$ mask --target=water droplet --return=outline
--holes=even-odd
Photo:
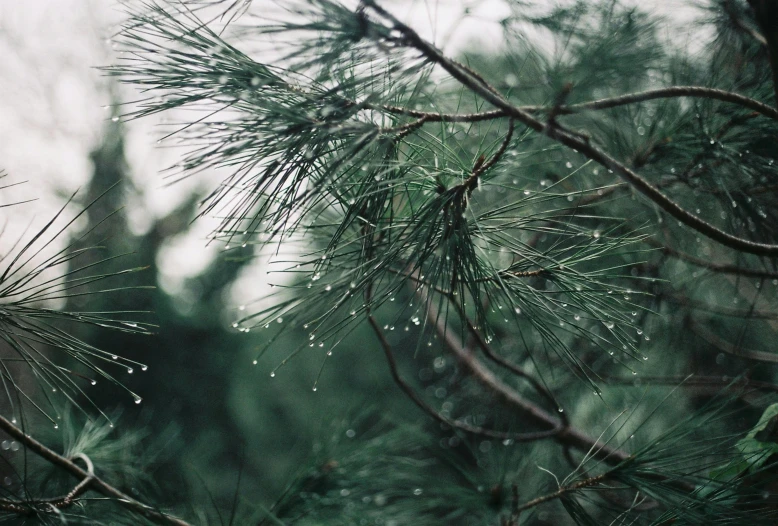
[[[118,359],[118,355],[112,355],[111,357],[113,360],[117,360]]]
[[[142,398],[136,396],[134,399],[134,403],[136,404],[140,404],[142,402]]]
[[[93,379],[94,380],[91,380],[90,384],[94,386],[95,384],[96,386],[97,381]]]
[[[413,490],[413,494],[416,496],[420,496],[423,492],[424,491],[420,488],[417,488]]]
[[[241,311],[245,310],[245,305],[240,305],[239,308],[240,312]]]
[[[133,368],[127,368],[127,373],[129,374],[133,374],[134,370]]]
[[[356,434],[355,430],[352,429],[348,429],[345,433],[348,438],[354,438]]]
[[[327,285],[325,288],[325,291],[331,291],[332,288],[331,285]]]
[[[615,325],[615,323],[609,320],[605,321],[602,323],[610,330],[614,329]]]
[[[57,424],[55,424],[54,427],[54,429],[59,429],[59,425]]]
[[[257,365],[258,363],[258,359],[257,361],[256,359],[252,361],[253,366],[254,365]]]
[[[146,365],[142,365],[141,368],[141,370],[145,372],[146,371],[148,370],[148,366]]]
[[[580,321],[581,318],[580,315],[576,314],[575,316],[574,314],[574,320],[576,321]]]
[[[571,162],[569,160],[568,162],[566,162],[565,166],[567,167],[565,168],[571,169],[573,166]]]
[[[276,374],[275,372],[271,372],[270,375],[271,378],[273,378],[277,375]]]
[[[317,391],[317,387],[315,385],[312,389],[312,391],[316,392]]]
[[[564,411],[565,410],[561,407],[559,407],[558,410],[559,413],[563,413]]]
[[[521,313],[521,309],[519,307],[515,307],[517,308],[514,308],[514,312],[518,315],[522,314]]]
[[[597,230],[595,230],[594,232],[593,230],[592,237],[595,239],[599,239],[601,235],[601,233]]]
[[[111,118],[112,123],[113,122],[117,122],[119,121],[119,117],[117,116],[115,116]]]

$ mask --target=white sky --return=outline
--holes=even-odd
[[[41,198],[35,204],[10,209],[9,221],[26,223],[34,214],[39,222],[52,214],[64,194],[70,193],[87,181],[91,170],[88,154],[98,141],[102,126],[113,113],[101,107],[109,103],[105,80],[95,66],[110,64],[113,52],[105,41],[120,16],[115,3],[98,0],[38,0],[27,2],[0,0],[0,123],[0,167],[9,173],[8,181],[30,180],[28,185],[0,193],[0,204],[32,197]],[[432,37],[450,53],[467,44],[497,48],[499,31],[494,22],[507,14],[504,3],[498,0],[469,1],[451,0],[413,0],[404,2],[387,1],[383,4],[427,35]],[[148,118],[127,124],[127,155],[136,184],[145,190],[144,199],[130,211],[130,217],[139,231],[150,224],[153,217],[163,215],[181,201],[192,187],[205,182],[196,180],[166,188],[159,172],[177,161],[176,152],[157,148],[155,130],[160,119]],[[185,238],[175,240],[162,254],[161,267],[167,278],[166,288],[174,288],[182,276],[195,274],[207,264],[205,237],[212,227],[203,221]],[[690,33],[678,30],[694,17],[693,0],[656,0],[639,2],[643,7],[667,14],[673,25],[667,32],[675,38]],[[471,5],[472,17],[463,22],[460,18],[462,5]],[[250,296],[255,297],[264,293],[256,287],[257,277],[253,275]],[[456,39],[445,39],[456,26]],[[123,96],[130,98],[133,91],[124,89]],[[245,297],[236,300],[242,302],[251,298]],[[699,36],[695,45],[702,45]]]

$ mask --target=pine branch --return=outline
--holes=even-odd
[[[430,61],[439,65],[457,80],[487,101],[517,120],[539,133],[544,133],[558,142],[581,153],[590,159],[618,174],[638,190],[672,216],[691,228],[727,247],[744,252],[771,257],[778,256],[778,245],[754,242],[728,233],[686,210],[641,176],[585,139],[558,125],[549,129],[546,124],[533,117],[527,112],[513,105],[503,97],[486,88],[466,71],[459,67],[433,46],[424,40],[412,29],[371,0],[363,0],[363,3],[391,22],[395,29],[403,33],[409,45],[417,49]]]
[[[462,345],[457,337],[447,324],[445,318],[441,317],[437,309],[431,301],[427,301],[427,317],[430,323],[435,327],[439,337],[461,365],[468,371],[470,375],[480,383],[491,393],[519,410],[529,418],[533,423],[549,427],[556,426],[559,420],[538,406],[526,400],[502,382],[476,358],[474,350]],[[612,464],[617,464],[630,458],[629,454],[600,442],[575,428],[568,426],[553,436],[553,439],[563,445],[571,446],[592,456]]]
[[[191,526],[187,522],[142,503],[127,495],[96,476],[91,469],[85,471],[71,460],[60,455],[36,440],[15,426],[4,417],[0,416],[0,429],[16,440],[23,444],[28,449],[50,463],[74,475],[83,481],[75,488],[79,490],[79,494],[87,489],[91,488],[109,498],[114,499],[118,504],[127,509],[159,524],[168,524],[176,526]]]
[[[759,101],[740,94],[719,89],[700,86],[672,86],[569,105],[551,106],[518,106],[514,109],[529,113],[549,114],[552,110],[558,115],[571,115],[583,112],[609,109],[659,99],[688,97],[721,101],[737,105],[773,120],[778,120],[778,110]],[[365,107],[397,115],[403,115],[418,118],[425,117],[427,122],[459,122],[474,123],[512,116],[509,110],[501,109],[467,114],[427,112],[389,105],[379,105],[365,104]]]

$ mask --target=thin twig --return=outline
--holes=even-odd
[[[86,482],[88,478],[90,488],[108,497],[115,499],[118,504],[128,509],[160,524],[168,524],[178,526],[190,526],[190,524],[176,517],[166,514],[136,500],[80,467],[71,460],[58,454],[22,431],[2,416],[0,416],[0,429],[16,440],[22,443],[28,449],[54,465],[67,471]]]
[[[778,353],[773,353],[765,351],[747,349],[732,344],[726,341],[704,328],[698,322],[690,321],[691,328],[695,333],[709,344],[721,351],[738,357],[762,362],[773,363],[778,363]]]
[[[466,324],[468,331],[475,340],[478,346],[487,357],[493,362],[510,371],[515,375],[528,381],[537,392],[548,401],[553,407],[558,408],[558,403],[550,391],[536,379],[517,365],[507,360],[493,351],[491,347],[486,341],[470,320],[462,313],[461,309],[457,303],[452,302],[457,308]],[[558,416],[566,428],[570,425],[566,415],[563,411]]]
[[[657,242],[650,238],[645,238],[643,241],[650,245],[660,249],[663,253],[672,257],[716,273],[730,274],[748,277],[771,279],[778,279],[778,271],[771,271],[746,268],[730,264],[719,264],[704,260],[679,251]]]
[[[370,311],[371,297],[371,286],[366,287],[366,317],[373,331],[376,335],[384,351],[394,381],[417,406],[436,420],[453,428],[472,434],[500,440],[512,440],[516,442],[529,442],[551,437],[563,431],[563,423],[554,422],[552,429],[545,431],[522,433],[503,432],[472,425],[445,417],[424,401],[406,381],[400,376],[393,350],[380,326],[373,316]]]
[[[778,110],[759,101],[740,94],[719,89],[700,86],[672,86],[590,101],[571,105],[554,107],[544,106],[519,106],[514,109],[534,114],[555,111],[556,115],[570,115],[585,111],[611,109],[616,107],[660,99],[686,97],[709,99],[734,104],[748,109],[773,120],[778,120]],[[365,105],[366,108],[419,118],[426,117],[428,122],[476,122],[496,119],[510,116],[512,112],[502,109],[462,114],[452,113],[435,113],[389,105]]]
[[[475,166],[471,174],[462,186],[467,190],[469,196],[473,191],[477,187],[480,176],[496,164],[504,154],[513,136],[515,125],[514,119],[510,119],[507,133],[499,148],[495,153],[488,161],[479,163]]]
[[[427,301],[427,317],[434,325],[440,338],[449,350],[469,373],[476,380],[496,396],[525,413],[533,423],[545,426],[555,426],[559,419],[533,403],[526,400],[512,389],[506,385],[477,359],[473,350],[464,346],[448,327],[445,319],[441,318],[432,302]],[[570,446],[589,453],[595,458],[602,459],[611,464],[617,464],[630,458],[628,453],[611,447],[571,426],[567,426],[552,437],[560,444]]]
[[[599,484],[607,478],[607,473],[585,479],[570,485],[560,487],[556,492],[536,498],[518,507],[516,511],[520,512],[532,508],[541,504],[561,497],[567,493]]]

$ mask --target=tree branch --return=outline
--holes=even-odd
[[[756,242],[741,238],[728,233],[687,211],[641,176],[585,139],[558,125],[549,129],[545,123],[535,118],[528,112],[511,104],[502,96],[486,88],[475,78],[465,70],[449,59],[436,48],[424,40],[411,28],[377,5],[374,0],[363,0],[363,3],[391,22],[396,30],[402,32],[408,43],[423,54],[428,60],[439,65],[457,80],[487,101],[517,120],[539,133],[545,133],[554,140],[579,152],[590,159],[612,170],[672,216],[693,229],[727,247],[749,253],[773,257],[778,256],[778,245]]]
[[[28,449],[52,464],[69,472],[83,481],[76,489],[82,484],[87,485],[107,497],[115,499],[118,504],[155,522],[162,524],[178,526],[190,526],[190,524],[173,516],[163,513],[132,498],[91,473],[91,469],[87,472],[69,459],[58,454],[19,429],[4,417],[0,416],[0,428],[10,436],[23,444]],[[86,466],[91,467],[89,461]],[[88,489],[84,487],[82,491]]]
[[[561,432],[565,426],[563,422],[552,422],[552,428],[546,431],[523,433],[516,433],[496,431],[477,426],[473,426],[456,420],[449,419],[427,404],[400,375],[392,348],[380,326],[371,313],[370,307],[372,300],[372,286],[368,285],[365,292],[366,316],[371,328],[378,338],[386,357],[394,381],[417,406],[436,420],[453,428],[472,434],[500,440],[512,440],[518,442],[525,442],[538,440],[551,437]]]
[[[673,86],[629,94],[569,105],[559,105],[555,110],[557,115],[570,115],[585,111],[609,109],[621,106],[654,100],[668,98],[690,97],[717,100],[734,104],[744,107],[773,120],[778,120],[778,110],[757,100],[736,93],[714,88],[699,86]],[[426,122],[477,122],[491,120],[510,116],[510,112],[503,109],[481,112],[460,114],[454,113],[436,113],[428,112],[389,105],[365,105],[366,108],[381,110],[392,114],[405,115],[417,118],[426,117]],[[519,106],[515,108],[528,113],[550,113],[555,107],[543,106]]]
[[[427,302],[427,318],[434,324],[439,336],[449,350],[474,378],[496,396],[525,413],[533,423],[545,426],[553,426],[559,421],[556,417],[534,404],[526,400],[500,380],[476,358],[474,352],[460,343],[458,338],[447,327],[446,320],[440,317],[437,310],[431,302]],[[617,464],[630,458],[626,452],[613,448],[595,439],[572,427],[568,426],[552,437],[562,445],[570,446],[582,451],[589,452],[593,457],[604,460],[611,464]]]

